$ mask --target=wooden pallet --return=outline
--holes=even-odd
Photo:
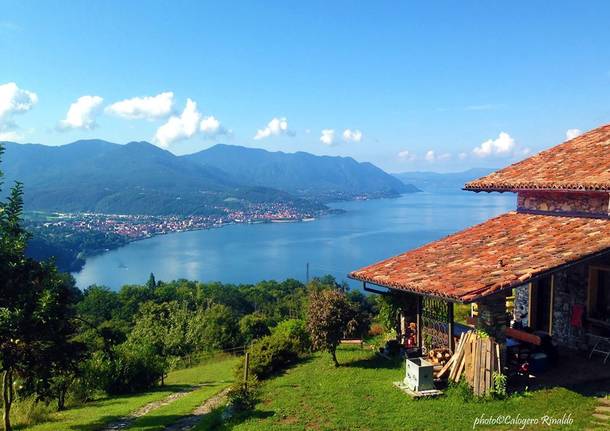
[[[398,381],[393,383],[396,387],[407,394],[413,398],[418,398],[437,397],[444,394],[441,390],[436,389],[421,391],[414,391],[410,389],[402,382]]]
[[[441,377],[448,373],[448,380],[457,382],[463,377],[468,383],[476,396],[490,395],[494,384],[493,380],[495,373],[501,372],[500,350],[500,346],[491,338],[479,335],[474,331],[470,331],[461,335],[458,345],[454,354],[444,367],[439,371],[438,376]]]

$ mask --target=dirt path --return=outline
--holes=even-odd
[[[215,395],[209,398],[192,412],[190,416],[186,416],[173,424],[165,428],[165,431],[189,431],[201,421],[205,415],[209,413],[214,409],[224,403],[225,400],[230,388],[226,388]]]
[[[126,428],[135,420],[147,414],[152,411],[169,404],[181,398],[202,387],[204,385],[197,385],[181,391],[173,393],[160,400],[149,403],[132,412],[128,415],[123,417],[118,420],[107,425],[100,431],[119,431]]]

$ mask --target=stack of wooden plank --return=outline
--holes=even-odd
[[[482,336],[474,331],[470,331],[462,334],[460,338],[454,354],[438,373],[436,377],[443,378],[448,372],[448,380],[458,382],[463,376],[472,389],[476,396],[489,395],[493,387],[493,375],[497,372],[501,372],[500,351],[499,345],[492,339],[486,336]]]

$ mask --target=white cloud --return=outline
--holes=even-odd
[[[353,131],[349,129],[345,129],[343,133],[343,139],[346,143],[351,141],[355,142],[359,142],[362,140],[362,136],[363,136],[361,131],[357,129],[353,130]]]
[[[255,140],[259,140],[270,136],[285,135],[293,135],[295,134],[288,129],[288,123],[285,117],[279,118],[274,118],[269,122],[265,128],[257,130],[256,134],[254,137]]]
[[[13,82],[0,85],[0,121],[1,121],[11,115],[27,112],[38,102],[38,97],[36,93],[27,90],[21,89]]]
[[[321,131],[321,135],[320,140],[323,144],[328,145],[328,146],[333,145],[335,138],[335,131],[332,129],[324,129]]]
[[[156,119],[165,117],[171,113],[173,106],[174,92],[164,92],[154,96],[136,97],[129,99],[122,100],[111,105],[106,108],[106,112],[121,117],[129,119]]]
[[[515,140],[506,132],[500,132],[498,138],[494,139],[489,139],[485,141],[479,146],[473,149],[474,154],[479,157],[487,157],[493,155],[508,155],[512,153],[516,146]]]
[[[458,154],[458,156],[459,160],[463,160],[467,158],[468,154],[466,152],[462,152]]]
[[[573,139],[582,134],[582,130],[575,128],[571,128],[566,131],[566,139],[569,140]]]
[[[212,137],[220,135],[226,135],[231,133],[222,126],[219,120],[213,116],[207,116],[202,119],[200,123],[200,131],[209,137]]]
[[[174,142],[190,138],[195,135],[200,127],[201,114],[197,111],[197,103],[188,98],[184,109],[180,116],[173,116],[169,118],[167,122],[159,127],[156,132],[154,140],[162,147],[167,147]]]
[[[80,97],[74,102],[70,106],[64,120],[60,121],[59,126],[59,130],[74,129],[80,129],[91,130],[97,127],[96,118],[100,112],[103,101],[103,97],[86,95]]]
[[[397,154],[398,158],[404,161],[414,161],[416,158],[415,154],[412,153],[408,150],[402,150]]]
[[[446,153],[438,154],[433,150],[428,150],[424,156],[425,160],[430,162],[443,161],[447,160],[451,158],[451,154],[450,153]]]

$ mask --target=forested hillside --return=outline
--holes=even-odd
[[[224,145],[220,144],[194,154],[182,157],[204,166],[217,168],[228,173],[238,182],[268,187],[272,187],[302,196],[314,196],[323,200],[348,199],[358,196],[379,197],[390,197],[419,190],[415,187],[401,182],[370,163],[360,163],[350,157],[317,156],[304,152],[289,153],[279,152],[270,152],[262,149],[250,148],[234,145]]]
[[[255,187],[237,183],[226,173],[214,167],[197,165],[146,142],[133,142],[122,146],[99,140],[88,140],[57,147],[29,144],[4,143],[6,150],[4,157],[5,178],[8,183],[18,180],[24,183],[26,209],[51,211],[165,215],[169,214],[192,215],[205,215],[221,213],[225,209],[242,209],[252,204],[280,202],[288,203],[296,207],[312,208],[321,206],[291,196],[287,193],[264,187]]]

